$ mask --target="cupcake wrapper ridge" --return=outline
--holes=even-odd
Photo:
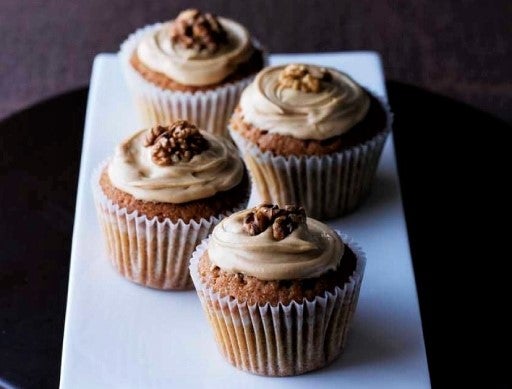
[[[222,218],[244,208],[246,204],[242,203],[235,208],[221,215],[213,216],[207,219],[201,218],[199,222],[192,220],[188,222],[181,221],[173,222],[168,219],[159,222],[157,217],[150,219],[136,211],[129,213],[126,208],[121,208],[110,200],[103,192],[99,184],[99,178],[107,163],[103,163],[93,174],[91,184],[98,217],[105,240],[108,255],[113,265],[122,276],[138,284],[157,289],[176,290],[191,289],[193,285],[189,273],[189,262],[192,254],[198,244],[207,237]]]
[[[350,323],[356,308],[366,261],[366,257],[359,247],[346,235],[340,234],[345,244],[353,251],[357,258],[356,269],[343,287],[336,287],[332,293],[328,291],[311,301],[306,300],[302,303],[292,302],[286,305],[279,303],[275,307],[267,303],[262,306],[239,301],[232,297],[227,296],[223,297],[201,282],[198,270],[198,263],[208,244],[208,240],[203,241],[193,254],[190,266],[190,272],[204,311],[213,329],[218,348],[227,361],[239,369],[255,374],[271,376],[286,376],[302,374],[323,367],[339,356],[343,349]]]
[[[228,83],[211,90],[192,92],[175,91],[163,89],[144,79],[142,75],[134,69],[130,63],[130,59],[140,39],[150,31],[161,27],[161,22],[141,28],[130,35],[121,45],[119,54],[125,77],[141,119],[141,125],[145,127],[152,127],[156,125],[167,125],[179,119],[186,119],[192,121],[201,128],[218,135],[226,135],[226,126],[243,90],[252,81],[253,75],[232,83]],[[254,44],[258,47],[258,43],[254,40]]]

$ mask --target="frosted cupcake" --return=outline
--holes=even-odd
[[[190,267],[191,275],[203,308],[212,327],[220,352],[232,364],[238,368],[252,373],[273,376],[298,375],[324,366],[336,358],[342,351],[357,302],[365,265],[365,256],[347,236],[338,233],[319,221],[306,217],[303,209],[295,206],[278,207],[266,204],[238,212],[221,221],[215,228],[210,238],[202,243],[193,254]]]
[[[264,57],[261,50],[244,27],[235,21],[192,9],[181,12],[173,21],[151,25],[138,30],[121,45],[120,56],[127,82],[141,116],[144,126],[149,127],[160,124],[166,125],[178,119],[188,119],[210,132],[224,134],[227,122],[239,98],[241,91],[247,86],[254,75],[263,67]]]
[[[108,254],[115,268],[125,277],[139,284],[160,289],[187,289],[192,287],[188,266],[192,253],[201,240],[208,236],[219,221],[225,216],[245,207],[249,192],[249,185],[242,161],[238,158],[234,145],[223,137],[218,137],[201,130],[189,122],[179,120],[170,126],[159,126],[136,133],[121,143],[116,149],[114,156],[100,167],[93,176],[93,191],[100,222],[105,236]]]
[[[322,219],[340,216],[354,209],[364,197],[368,194],[391,123],[389,112],[380,100],[361,87],[347,75],[334,69],[308,65],[293,65],[264,68],[244,91],[230,124],[230,133],[242,153],[255,185],[263,200],[280,204],[294,203],[303,205],[311,217]]]

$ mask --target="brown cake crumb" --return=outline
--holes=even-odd
[[[269,133],[266,129],[259,129],[244,121],[243,113],[241,111],[240,107],[237,107],[232,117],[230,122],[232,129],[257,146],[264,152],[268,151],[276,155],[288,156],[295,155],[325,155],[335,153],[365,142],[384,130],[386,125],[386,113],[380,102],[373,96],[369,93],[370,101],[370,106],[365,118],[351,128],[347,133],[323,140],[308,139],[304,140],[285,135]]]
[[[355,270],[356,262],[355,254],[346,246],[345,252],[336,271],[330,271],[318,278],[287,280],[266,281],[239,273],[230,273],[222,270],[211,263],[207,249],[199,261],[198,269],[202,284],[223,296],[230,296],[241,302],[263,305],[267,303],[276,306],[279,302],[286,305],[293,301],[302,302],[306,299],[312,301],[315,297],[323,295],[325,291],[333,292],[336,286],[343,287]]]
[[[142,200],[138,200],[131,195],[115,187],[109,178],[107,168],[105,168],[101,174],[99,183],[103,192],[114,204],[118,204],[120,208],[126,208],[128,212],[132,212],[136,210],[141,214],[145,215],[150,219],[157,217],[160,222],[167,218],[174,222],[181,220],[188,222],[191,220],[200,221],[201,217],[207,219],[212,216],[216,216],[234,208],[249,198],[249,180],[246,172],[238,185],[226,191],[217,193],[213,196],[206,198],[178,204],[146,201]]]

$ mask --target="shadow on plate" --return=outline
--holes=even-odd
[[[390,322],[389,313],[383,309],[378,311],[373,310],[369,311],[357,312],[355,320],[348,334],[347,342],[344,350],[340,357],[327,367],[318,371],[321,375],[340,374],[345,370],[350,370],[353,368],[362,368],[367,369],[377,365],[388,364],[392,364],[397,360],[408,358],[417,352],[414,340],[416,336],[415,330],[394,325],[399,318],[395,318]]]
[[[379,172],[375,178],[369,196],[353,211],[349,214],[341,218],[326,221],[333,223],[335,227],[343,229],[345,226],[356,227],[364,227],[364,224],[372,220],[378,220],[390,214],[390,207],[400,206],[399,195],[399,190],[397,180],[393,173],[384,170]],[[363,212],[366,215],[371,215],[371,218],[365,217],[360,217]]]

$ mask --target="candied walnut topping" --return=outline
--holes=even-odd
[[[283,69],[279,75],[278,81],[280,86],[283,88],[290,88],[308,93],[319,93],[322,89],[321,81],[330,81],[332,78],[331,74],[324,68],[313,67],[304,65],[294,64],[290,64]]]
[[[227,42],[227,34],[215,15],[208,13],[203,13],[196,9],[190,9],[182,11],[172,23],[170,33],[172,42],[188,49],[194,49],[198,51],[205,51],[209,53],[213,53],[217,51],[221,45]]]
[[[168,126],[158,126],[153,128],[148,131],[144,144],[145,147],[151,147],[151,153],[153,162],[158,165],[163,166],[171,165],[180,161],[188,162],[196,155],[201,153],[209,147],[209,143],[202,135],[196,126],[185,120],[179,120]]]
[[[272,235],[275,240],[282,240],[292,233],[299,225],[306,222],[306,216],[304,208],[293,205],[285,205],[283,209],[276,205],[268,204],[261,204],[251,210],[244,219],[243,228],[248,234],[253,236],[261,233],[271,226],[272,230]]]

